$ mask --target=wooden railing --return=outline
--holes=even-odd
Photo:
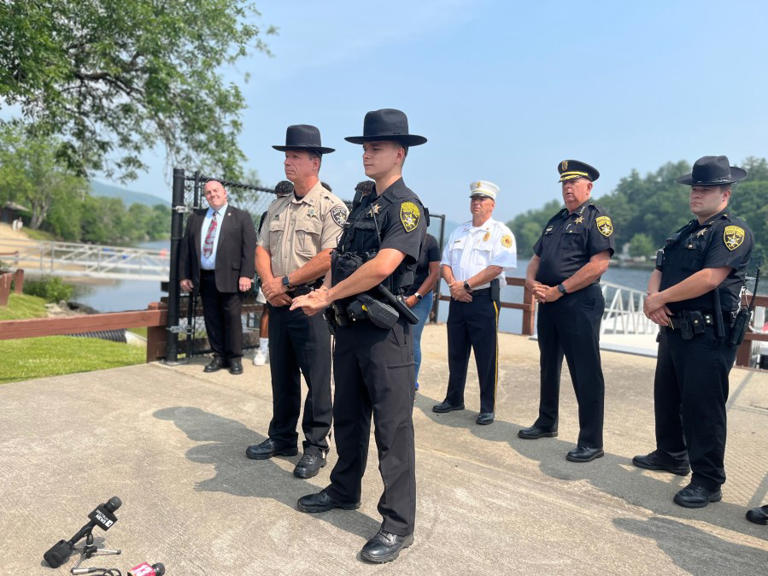
[[[750,365],[752,353],[752,342],[759,342],[768,341],[768,333],[756,332],[748,332],[745,335],[744,341],[737,352],[736,365],[742,367],[749,367]],[[755,307],[764,307],[768,306],[768,296],[755,296]]]
[[[533,335],[535,331],[535,303],[533,293],[525,287],[525,279],[516,277],[512,278],[507,277],[505,283],[509,286],[524,287],[523,303],[501,301],[501,308],[517,309],[522,311],[522,324],[521,335]],[[441,294],[439,298],[442,301],[450,301],[450,296]]]

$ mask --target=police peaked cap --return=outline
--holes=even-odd
[[[583,162],[575,160],[564,160],[558,164],[558,171],[560,175],[559,182],[562,182],[578,178],[585,178],[591,181],[596,181],[600,175],[599,171],[595,168]]]

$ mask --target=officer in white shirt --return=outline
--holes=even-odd
[[[505,272],[516,267],[516,245],[514,236],[505,224],[492,218],[499,187],[492,182],[480,180],[470,184],[470,208],[473,219],[454,230],[444,248],[441,265],[442,276],[450,288],[451,298],[447,325],[448,333],[449,381],[445,401],[432,407],[434,412],[441,413],[464,409],[464,393],[470,348],[474,350],[481,395],[480,413],[476,421],[479,425],[491,424],[495,416],[495,399],[498,374],[498,347],[497,332],[501,285],[505,285]]]

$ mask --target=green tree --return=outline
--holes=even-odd
[[[0,28],[3,32],[3,48],[0,52],[0,102],[19,105],[28,128],[40,135],[61,134],[57,153],[75,173],[84,175],[93,170],[102,170],[108,175],[118,174],[125,180],[135,178],[138,170],[146,169],[140,154],[162,142],[172,163],[191,164],[207,172],[223,174],[235,180],[241,173],[240,165],[244,157],[235,139],[241,129],[240,113],[246,105],[238,85],[226,82],[218,70],[253,51],[269,52],[262,36],[275,33],[273,26],[263,30],[253,22],[260,15],[250,0],[33,0],[0,2]]]
[[[629,254],[633,257],[649,257],[655,251],[655,247],[653,241],[649,235],[642,233],[638,233],[633,236],[629,245]]]
[[[30,136],[24,133],[19,122],[0,122],[0,190],[4,190],[5,200],[15,201],[30,208],[32,212],[30,224],[31,228],[38,229],[45,220],[49,211],[54,203],[66,204],[74,202],[84,197],[87,189],[87,182],[82,178],[74,176],[61,167],[56,157],[56,149],[60,141],[55,138],[40,135]]]

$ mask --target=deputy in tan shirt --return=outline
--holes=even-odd
[[[301,309],[289,310],[293,297],[305,294],[319,286],[330,267],[330,255],[340,237],[347,215],[347,209],[343,202],[322,185],[318,177],[323,155],[334,151],[321,145],[320,132],[315,126],[295,125],[287,128],[285,146],[272,146],[285,154],[284,168],[286,176],[294,185],[294,193],[276,198],[270,206],[256,248],[256,269],[260,277],[270,316],[269,345],[273,399],[273,416],[266,441],[247,448],[247,458],[259,460],[278,455],[291,456],[298,453],[296,428],[301,407],[301,373],[306,380],[308,389],[302,422],[304,436],[302,457],[294,469],[294,476],[301,478],[312,478],[325,465],[332,414],[330,383],[331,360],[330,335],[321,315],[307,317]]]

